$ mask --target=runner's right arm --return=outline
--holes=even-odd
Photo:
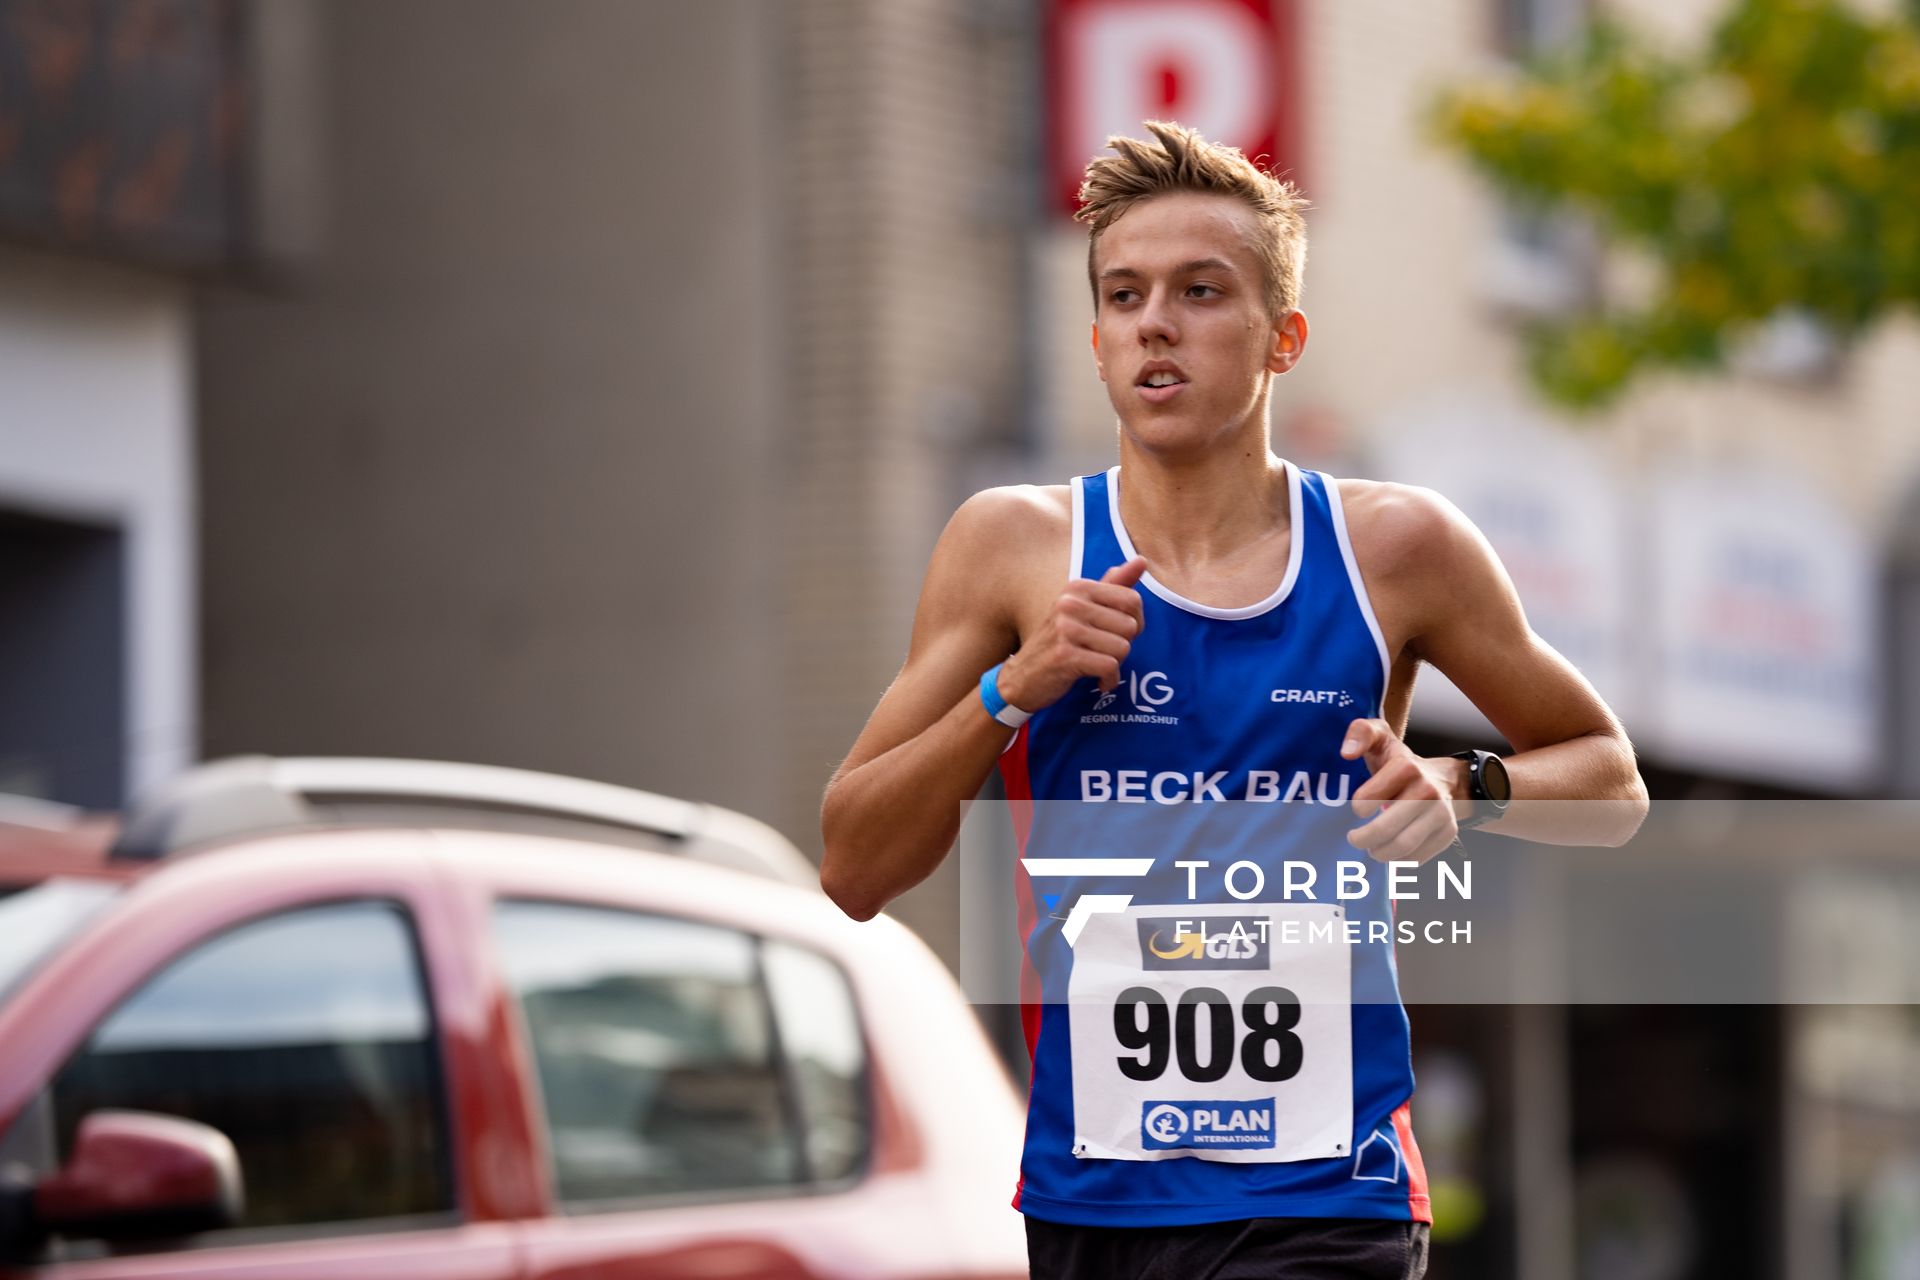
[[[906,661],[828,786],[822,807],[822,888],[848,915],[865,921],[935,870],[958,836],[962,804],[974,798],[1015,731],[989,716],[978,693],[984,671],[1005,660],[998,688],[1009,704],[1033,712],[1060,698],[1081,676],[1093,676],[1110,689],[1142,618],[1136,582],[1145,565],[1137,560],[1116,568],[1103,581],[1067,581],[1032,637],[1020,637],[1017,606],[1025,583],[1046,570],[1035,554],[1063,546],[1057,511],[1033,488],[1002,488],[977,493],[957,511],[935,547],[919,602]]]

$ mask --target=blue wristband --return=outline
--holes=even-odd
[[[1032,713],[1013,706],[1000,694],[997,685],[998,679],[1004,664],[997,664],[982,675],[979,688],[982,703],[989,714],[997,721],[1008,727],[1019,728],[1031,718]]]

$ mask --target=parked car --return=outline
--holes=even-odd
[[[772,830],[735,813],[575,779],[432,762],[244,758],[196,768],[115,823],[0,810],[0,1280],[148,1277],[743,1278],[1011,1277],[1026,1274],[1021,1222],[1006,1200],[1021,1141],[1022,1109],[1011,1082],[944,966],[907,929],[885,918],[854,925],[819,893],[811,865]]]

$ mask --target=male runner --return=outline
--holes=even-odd
[[[1151,123],[1152,143],[1115,137],[1084,181],[1096,366],[1118,418],[1118,466],[1062,485],[1001,487],[974,495],[954,515],[932,555],[905,664],[831,782],[823,804],[823,887],[847,913],[864,921],[932,872],[956,839],[962,810],[998,762],[1013,801],[1051,801],[1143,833],[1163,814],[1289,812],[1319,859],[1422,860],[1451,845],[1462,823],[1562,843],[1622,843],[1638,826],[1647,802],[1625,731],[1583,676],[1531,631],[1509,580],[1479,531],[1439,495],[1422,489],[1308,473],[1269,452],[1271,383],[1300,361],[1310,331],[1299,303],[1305,243],[1301,198],[1241,155],[1174,124]],[[1208,922],[1174,924],[1164,904],[1088,919],[1074,943],[1021,875],[1021,934],[1045,1000],[1024,1008],[1034,1079],[1019,1190],[1035,1277],[1420,1276],[1430,1215],[1409,1116],[1409,1038],[1388,942],[1221,963],[1204,960]],[[1420,758],[1401,741],[1419,663],[1440,668],[1513,745],[1508,757]],[[1378,884],[1361,902],[1280,904],[1271,877],[1261,899],[1212,909],[1387,918]],[[1581,809],[1579,830],[1533,799],[1615,800]],[[1202,840],[1239,839],[1234,822],[1215,819]],[[1333,850],[1310,823],[1334,817]],[[1165,973],[1196,958],[1206,974]],[[1208,1148],[1191,1130],[1217,1125]],[[1176,844],[1197,828],[1162,829]],[[1042,840],[1036,817],[1023,854]]]

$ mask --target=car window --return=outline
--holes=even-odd
[[[870,1116],[866,1048],[849,983],[837,964],[810,950],[773,940],[763,942],[762,960],[776,1014],[780,1051],[787,1064],[801,1112],[806,1160],[810,1176],[823,1182],[847,1179],[862,1171],[870,1143]]]
[[[536,1064],[550,1137],[556,1195],[567,1207],[590,1208],[654,1197],[792,1186],[808,1181],[809,1172],[799,1136],[797,1091],[776,1051],[776,1032],[755,940],[735,930],[668,917],[568,904],[508,901],[497,906],[497,933],[505,972],[519,1001]],[[823,1152],[845,1146],[842,1136],[826,1139]]]
[[[29,886],[0,886],[0,1000],[5,996],[65,939],[97,913],[122,890],[119,885],[110,882],[69,877],[57,877]]]
[[[69,1157],[80,1119],[99,1108],[134,1109],[188,1118],[214,1127],[233,1140],[244,1184],[245,1228],[335,1224],[447,1211],[452,1208],[444,1108],[431,1018],[412,930],[396,905],[367,901],[313,907],[261,919],[209,939],[162,970],[104,1020],[52,1083],[53,1125],[61,1161]]]

